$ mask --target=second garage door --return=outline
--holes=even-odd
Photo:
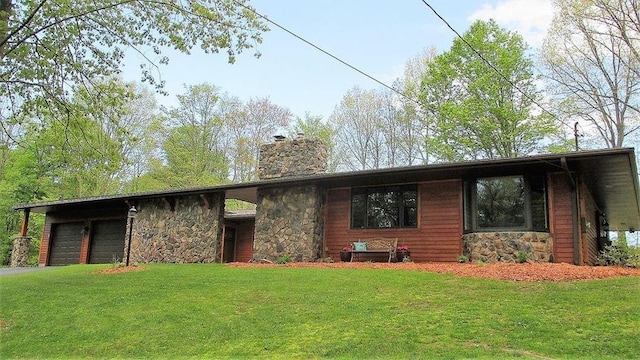
[[[118,219],[114,220],[95,221],[92,225],[92,232],[91,247],[89,259],[89,263],[95,264],[106,263],[114,263],[114,260],[122,261],[124,256],[124,250],[126,227],[126,219]]]

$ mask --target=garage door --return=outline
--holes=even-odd
[[[115,258],[119,261],[123,261],[126,227],[126,219],[95,221],[92,225],[92,234],[90,254],[89,259],[89,263],[95,264],[106,263],[114,263]]]
[[[82,240],[82,231],[85,223],[80,222],[78,223],[73,223],[53,224],[52,229],[51,242],[49,254],[49,265],[61,265],[78,264],[80,261],[80,256]]]

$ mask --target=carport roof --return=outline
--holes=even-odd
[[[539,171],[574,171],[580,174],[608,219],[612,230],[640,229],[640,194],[635,156],[633,148],[619,148],[602,150],[540,155],[505,159],[467,161],[455,163],[437,164],[303,176],[272,179],[242,183],[128,194],[111,195],[16,205],[15,210],[29,209],[37,213],[45,213],[72,208],[94,208],[98,206],[122,206],[126,202],[135,202],[139,200],[168,197],[185,196],[224,192],[226,197],[254,203],[257,201],[257,188],[290,186],[319,185],[328,188],[367,186],[465,178],[506,175]]]

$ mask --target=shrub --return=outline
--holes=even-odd
[[[458,255],[457,261],[460,263],[466,263],[470,260],[469,259],[468,257],[464,255],[460,255],[459,257]]]
[[[285,264],[291,262],[291,257],[289,255],[285,255],[275,260],[275,263],[278,264]]]
[[[517,256],[517,262],[520,263],[526,263],[529,259],[530,255],[529,252],[523,251],[518,251]]]
[[[623,242],[617,242],[617,243],[606,245],[596,259],[596,264],[606,266],[615,266],[638,267],[640,266],[640,254],[636,253]]]

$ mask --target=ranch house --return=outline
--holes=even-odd
[[[484,160],[327,174],[327,150],[321,141],[300,136],[294,139],[280,139],[262,146],[259,167],[259,180],[245,183],[24,204],[13,207],[24,214],[21,236],[14,241],[13,259],[18,265],[30,239],[26,236],[30,213],[46,213],[39,258],[40,266],[92,263],[111,263],[128,257],[132,263],[166,262],[179,263],[248,261],[254,259],[274,260],[288,255],[293,261],[317,261],[331,257],[337,262],[342,248],[360,239],[392,238],[409,247],[411,260],[418,262],[436,261],[454,262],[463,254],[471,261],[514,261],[517,253],[526,252],[532,261],[590,265],[607,242],[609,230],[634,231],[640,227],[640,192],[634,151],[630,148],[575,152],[493,160]],[[236,199],[255,204],[255,211],[225,211],[225,199]],[[383,253],[380,259],[373,257],[374,261],[386,261]],[[135,219],[129,214],[136,209]]]

